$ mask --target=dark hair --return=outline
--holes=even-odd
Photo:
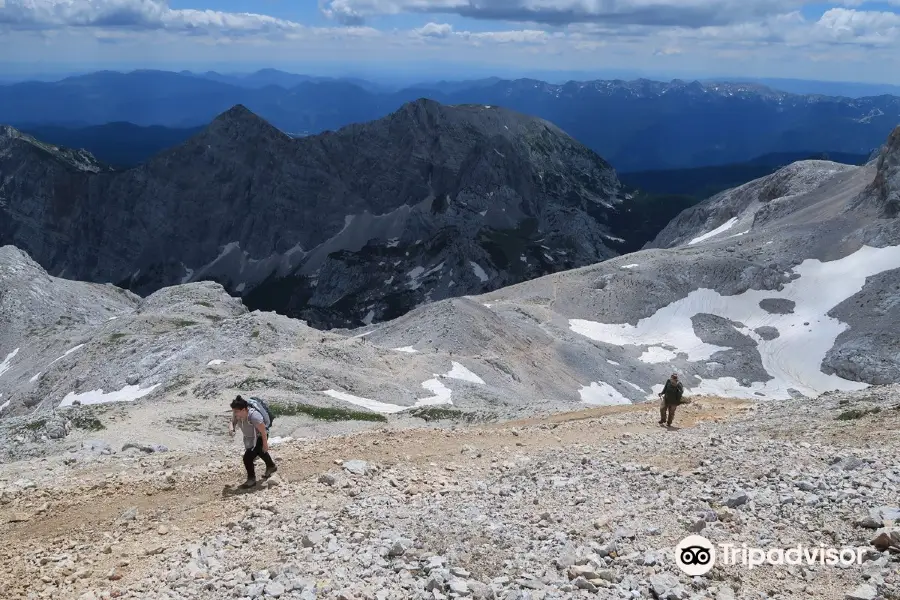
[[[249,405],[246,400],[245,400],[239,395],[231,402],[230,406],[232,409],[239,410],[247,409]]]

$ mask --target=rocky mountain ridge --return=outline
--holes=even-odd
[[[625,193],[609,164],[549,123],[485,105],[448,107],[420,99],[381,120],[295,141],[240,106],[227,111],[197,136],[132,170],[88,175],[57,158],[10,151],[0,157],[4,203],[0,211],[0,243],[19,245],[52,273],[89,281],[112,282],[146,295],[166,285],[204,279],[217,281],[253,306],[300,317],[320,327],[351,326],[396,317],[423,302],[481,292],[537,276],[610,258],[635,234]]]
[[[900,215],[900,126],[893,132],[879,154],[877,160],[877,173],[875,179],[869,188],[859,197],[862,202],[867,198],[872,198],[877,208],[884,217],[894,218]]]

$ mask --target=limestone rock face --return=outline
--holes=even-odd
[[[95,282],[111,282],[145,295],[166,286],[204,279],[215,280],[253,306],[300,317],[319,327],[359,325],[394,317],[426,302],[490,290],[568,268],[587,265],[613,256],[632,233],[625,195],[610,165],[550,123],[503,109],[479,105],[447,106],[421,99],[380,120],[295,140],[239,105],[217,117],[204,131],[136,168],[114,173],[86,153],[54,148],[6,127],[0,135],[0,243],[21,247],[51,274]]]

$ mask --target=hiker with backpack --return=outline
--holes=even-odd
[[[661,399],[659,425],[664,425],[671,427],[674,419],[674,415],[677,407],[681,403],[684,390],[682,383],[679,382],[677,374],[672,374],[670,378],[666,381],[663,389],[659,396]]]
[[[271,415],[266,404],[258,399],[254,398],[247,400],[238,395],[230,404],[233,416],[230,426],[230,433],[234,435],[236,426],[240,426],[243,436],[245,450],[243,461],[247,474],[247,481],[239,487],[246,490],[253,487],[257,484],[254,464],[257,457],[261,458],[267,467],[263,478],[266,479],[277,471],[277,467],[269,454],[268,431],[272,421]]]

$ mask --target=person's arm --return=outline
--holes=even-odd
[[[658,395],[658,397],[662,397],[665,393],[669,385],[669,381],[667,379],[662,390]]]
[[[268,438],[267,431],[263,422],[256,424],[256,428],[260,435],[262,440],[262,450],[267,453],[269,451],[268,446]]]

